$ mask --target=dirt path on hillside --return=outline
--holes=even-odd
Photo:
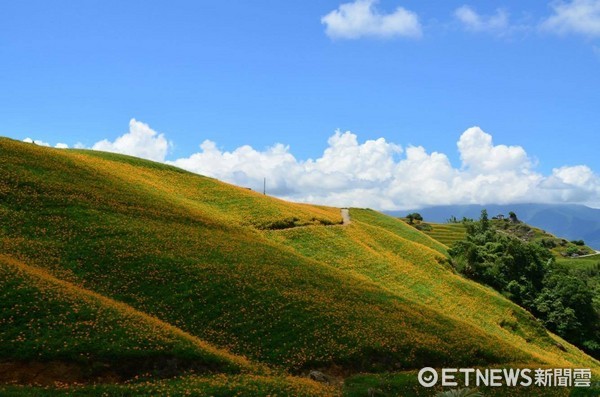
[[[342,208],[341,210],[341,214],[343,222],[342,224],[345,226],[351,223],[350,217],[349,210],[348,208]]]
[[[600,251],[596,250],[595,249],[595,253],[592,254],[582,255],[575,258],[584,258],[593,256],[600,255]]]

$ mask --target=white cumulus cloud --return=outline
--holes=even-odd
[[[547,177],[535,171],[535,165],[522,146],[495,145],[491,136],[478,127],[472,127],[463,132],[456,143],[461,162],[460,166],[453,166],[446,154],[437,152],[430,153],[422,146],[409,146],[405,148],[381,138],[360,143],[355,133],[337,131],[329,138],[327,147],[317,159],[298,160],[286,145],[278,144],[261,151],[248,146],[242,146],[232,151],[221,151],[213,141],[203,141],[199,152],[169,163],[191,171],[210,176],[235,184],[262,191],[263,178],[267,178],[267,193],[291,200],[340,206],[356,206],[390,210],[413,208],[430,205],[475,203],[479,204],[528,202],[579,203],[600,207],[600,179],[588,166],[573,166],[557,168]]]
[[[164,136],[164,134],[159,134],[147,125],[132,118],[129,123],[129,131],[121,136],[112,141],[105,139],[96,143],[92,147],[93,150],[105,151],[130,155],[160,162],[164,162],[169,149],[171,145]]]
[[[461,164],[453,165],[445,153],[429,152],[422,146],[402,146],[382,138],[361,142],[356,134],[339,130],[329,137],[325,150],[317,158],[297,159],[289,146],[277,143],[260,151],[246,144],[230,151],[221,150],[215,141],[205,140],[196,152],[186,157],[166,161],[170,144],[164,135],[156,132],[146,124],[132,119],[129,125],[129,131],[113,141],[104,140],[95,144],[92,149],[123,153],[171,164],[196,173],[212,177],[240,186],[262,191],[265,177],[268,194],[293,201],[340,206],[369,207],[382,210],[397,210],[448,204],[501,204],[535,202],[540,203],[578,203],[600,208],[600,176],[586,165],[558,166],[548,176],[536,171],[536,164],[522,146],[495,144],[492,135],[475,126],[464,131],[457,140],[457,149]],[[45,142],[37,141],[36,144],[50,146]],[[28,137],[27,142],[35,142]]]
[[[547,178],[543,181],[543,188],[551,196],[551,201],[566,202],[590,202],[597,205],[600,195],[600,177],[596,174],[587,166],[581,165],[575,166],[565,166],[553,169],[552,175]]]
[[[505,170],[526,171],[531,167],[531,163],[524,149],[519,146],[493,145],[492,136],[484,132],[478,127],[471,127],[462,134],[457,144],[461,158],[464,167],[476,172],[483,173],[491,173]]]
[[[224,152],[218,149],[215,143],[206,139],[200,146],[201,151],[186,158],[178,159],[169,163],[196,173],[210,176],[242,186],[250,187],[257,189],[262,186],[264,177],[268,177],[270,189],[274,194],[287,192],[293,189],[288,178],[291,174],[298,171],[297,166],[298,162],[289,151],[289,147],[279,144],[273,146],[262,152],[258,151],[247,145],[238,148],[231,152]]]
[[[385,14],[379,12],[375,6],[379,0],[355,0],[354,2],[341,4],[337,9],[332,11],[321,18],[321,22],[326,26],[326,34],[330,37],[336,39],[356,39],[362,37],[375,37],[380,38],[403,37],[420,37],[422,34],[422,28],[417,14],[402,7],[397,7],[393,12]]]
[[[541,28],[545,30],[555,32],[561,34],[573,33],[591,37],[600,37],[600,0],[574,0],[567,2],[554,2],[551,6],[553,9],[553,14],[542,22]]]

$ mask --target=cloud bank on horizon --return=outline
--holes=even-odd
[[[102,140],[93,145],[91,149],[126,154],[166,163],[200,174],[216,178],[240,186],[262,191],[263,178],[267,178],[267,194],[294,201],[339,206],[369,207],[384,210],[404,210],[436,205],[457,204],[561,203],[578,203],[600,208],[600,176],[586,165],[562,166],[554,169],[550,175],[543,175],[535,170],[535,163],[522,146],[495,145],[492,136],[476,126],[469,128],[460,135],[456,145],[461,161],[460,167],[454,167],[445,153],[429,152],[422,146],[402,146],[382,138],[360,142],[354,133],[337,131],[328,139],[328,146],[319,158],[302,160],[296,158],[288,146],[278,143],[262,151],[247,145],[241,146],[232,151],[222,151],[214,141],[206,140],[200,145],[200,150],[188,157],[167,161],[168,150],[173,144],[145,123],[132,119],[129,124],[129,131],[112,141]],[[48,146],[44,141],[35,143]],[[55,147],[67,147],[61,143]]]

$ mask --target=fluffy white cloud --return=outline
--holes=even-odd
[[[131,119],[129,123],[129,131],[112,142],[106,139],[95,143],[92,147],[93,150],[105,151],[126,154],[156,161],[164,162],[169,149],[171,145],[164,136],[164,134],[160,134],[150,128],[147,124]]]
[[[551,201],[566,202],[577,202],[590,203],[595,206],[598,206],[600,194],[600,177],[593,172],[589,167],[581,165],[576,166],[564,166],[553,170],[552,175],[545,179],[542,184],[544,190],[549,196]]]
[[[556,2],[552,4],[554,13],[543,22],[541,27],[545,30],[555,32],[561,34],[573,33],[593,37],[600,37],[600,0],[573,0],[569,2]]]
[[[48,147],[52,146],[48,143],[40,140],[34,140],[28,137],[23,140],[23,142],[29,143],[33,143],[40,146],[44,146]],[[62,143],[58,143],[53,147],[61,149],[65,149],[69,147],[67,144]]]
[[[329,37],[339,39],[354,39],[362,37],[376,37],[380,38],[401,37],[420,37],[422,34],[422,29],[417,14],[401,7],[396,8],[394,12],[386,14],[379,13],[375,6],[378,0],[355,0],[354,2],[341,4],[337,9],[332,11],[320,19],[326,27],[326,33]]]
[[[325,170],[329,173],[342,175],[346,178],[353,178],[364,181],[381,181],[390,178],[394,170],[394,154],[403,152],[399,145],[388,143],[382,138],[367,141],[363,144],[358,143],[357,136],[349,132],[342,133],[338,130],[328,140],[328,147],[324,152],[322,157],[316,160],[308,160],[303,167],[308,171],[320,171]]]
[[[465,5],[455,9],[454,15],[465,27],[466,29],[477,32],[484,32],[482,31],[501,33],[509,28],[509,22],[508,15],[503,9],[498,9],[494,15],[488,16],[484,16],[479,14],[469,6]]]
[[[287,175],[299,171],[297,161],[289,151],[289,147],[277,144],[263,152],[258,151],[247,145],[239,147],[232,152],[222,152],[217,148],[215,143],[206,139],[200,146],[201,152],[196,153],[187,158],[182,158],[169,163],[196,173],[210,176],[242,186],[250,187],[256,189],[262,188],[264,176],[268,178],[270,190],[273,194],[284,193],[293,189]]]
[[[480,173],[494,173],[502,171],[513,171],[525,172],[531,168],[531,163],[525,151],[522,147],[518,146],[493,145],[492,136],[484,132],[478,127],[471,127],[462,134],[457,144],[464,167],[472,171]]]
[[[526,202],[561,203],[580,203],[600,208],[600,176],[586,165],[556,167],[549,176],[535,171],[535,165],[522,146],[495,145],[491,136],[478,127],[471,127],[462,133],[456,143],[461,164],[454,166],[445,153],[429,152],[422,146],[409,146],[405,148],[382,138],[360,142],[355,134],[338,130],[328,139],[326,148],[318,158],[305,160],[297,159],[286,145],[276,144],[264,150],[257,150],[247,145],[228,151],[220,150],[215,142],[205,140],[197,153],[171,161],[164,160],[171,145],[164,135],[153,130],[146,124],[132,119],[129,124],[129,131],[112,142],[105,140],[96,143],[92,149],[123,153],[168,163],[188,170],[259,191],[263,189],[263,178],[267,179],[267,194],[295,201],[340,206],[368,207],[386,210],[415,208],[424,206],[448,204],[502,204]],[[51,146],[46,142],[25,138],[25,142],[46,146]],[[55,147],[66,149],[67,145],[58,143]]]
[[[212,141],[205,141],[200,145],[201,151],[186,158],[178,159],[169,163],[194,172],[215,177],[239,185],[262,191],[263,178],[267,177],[267,186],[270,193],[287,197],[304,197],[309,201],[317,201],[335,192],[344,192],[350,185],[359,188],[371,188],[392,177],[395,165],[394,155],[402,151],[398,145],[388,143],[382,138],[359,144],[355,134],[337,131],[328,141],[329,145],[321,157],[315,160],[298,161],[289,151],[289,147],[281,144],[277,144],[261,152],[249,146],[242,146],[231,152],[220,151]]]
[[[478,204],[528,202],[569,202],[600,206],[600,179],[588,166],[558,167],[547,177],[535,171],[533,162],[521,146],[494,145],[491,135],[476,127],[471,127],[458,138],[457,146],[461,161],[460,166],[454,167],[446,155],[438,152],[429,153],[421,146],[403,148],[382,138],[360,143],[354,133],[337,131],[328,139],[328,146],[320,157],[315,159],[299,160],[292,155],[288,146],[277,144],[261,152],[249,146],[243,146],[229,152],[219,150],[214,142],[206,141],[200,146],[201,152],[168,163],[232,183],[262,191],[263,178],[267,178],[267,193],[291,200],[340,206],[356,206],[390,210],[413,208],[429,205],[474,203]]]

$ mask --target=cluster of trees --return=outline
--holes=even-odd
[[[413,224],[415,220],[416,221],[423,221],[423,218],[421,214],[416,212],[415,212],[407,215],[406,218],[407,219],[409,224]]]
[[[582,279],[568,269],[556,264],[550,251],[540,243],[526,242],[495,230],[489,221],[487,211],[483,210],[479,221],[466,222],[467,234],[465,239],[456,243],[450,251],[454,264],[461,273],[467,277],[495,288],[516,303],[528,310],[542,322],[547,328],[596,357],[600,357],[600,315],[593,305],[593,291]]]

